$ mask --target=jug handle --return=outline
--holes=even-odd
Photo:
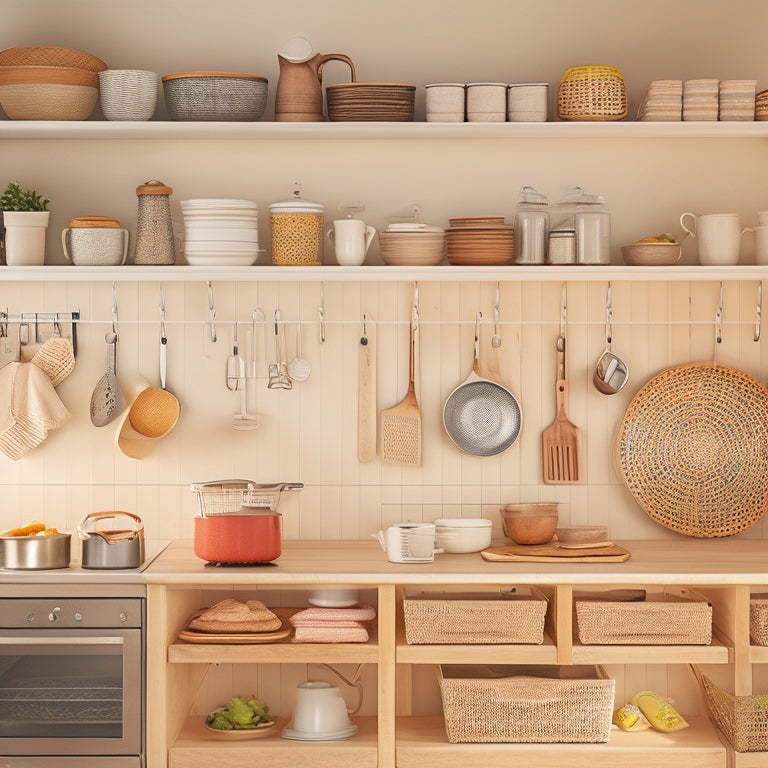
[[[371,534],[372,537],[377,539],[381,547],[386,554],[386,550],[387,552],[383,531],[379,530],[377,534]]]
[[[322,69],[325,63],[332,60],[343,61],[349,65],[351,72],[351,82],[356,82],[356,73],[353,61],[348,55],[332,53],[333,54],[321,54],[316,60],[316,67],[317,77],[320,79],[322,75]]]
[[[349,687],[357,690],[358,694],[358,705],[351,709],[347,706],[347,711],[349,715],[356,714],[362,705],[363,701],[363,689],[359,679],[367,664],[359,664],[356,672],[351,680],[347,679],[344,675],[328,664],[322,662],[322,666],[324,666],[334,674]]]

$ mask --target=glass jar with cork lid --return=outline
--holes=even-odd
[[[270,204],[272,265],[293,265],[297,266],[322,265],[323,251],[324,205],[301,200],[299,188],[294,190],[294,199],[287,201]]]

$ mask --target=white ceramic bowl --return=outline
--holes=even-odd
[[[468,553],[479,552],[489,547],[491,543],[492,529],[492,522],[486,519],[478,518],[453,518],[435,520],[436,532],[436,545],[439,549],[443,549],[445,553]]]
[[[202,253],[213,252],[243,254],[247,253],[252,254],[258,252],[258,241],[254,242],[209,241],[191,241],[187,240],[184,245],[184,251],[188,253]]]
[[[219,241],[242,242],[253,242],[258,243],[258,230],[255,228],[225,228],[201,227],[185,225],[185,239],[187,242],[192,241]]]

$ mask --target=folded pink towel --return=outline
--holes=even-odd
[[[358,605],[360,606],[349,608],[330,608],[314,607],[303,610],[295,614],[290,618],[290,622],[295,625],[315,621],[331,622],[346,621],[366,621],[374,619],[376,615],[375,609],[367,605]]]
[[[368,641],[369,637],[368,631],[363,627],[342,627],[338,628],[326,627],[297,626],[294,633],[293,641],[299,643],[364,643]]]

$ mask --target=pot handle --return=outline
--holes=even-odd
[[[89,520],[94,520],[102,518],[113,518],[117,516],[125,516],[133,519],[135,525],[133,530],[137,533],[141,533],[145,529],[141,518],[133,513],[125,511],[103,511],[101,512],[94,512],[86,514],[79,522],[76,529],[78,536],[81,540],[87,540],[90,536],[91,531],[86,531],[84,527]]]

